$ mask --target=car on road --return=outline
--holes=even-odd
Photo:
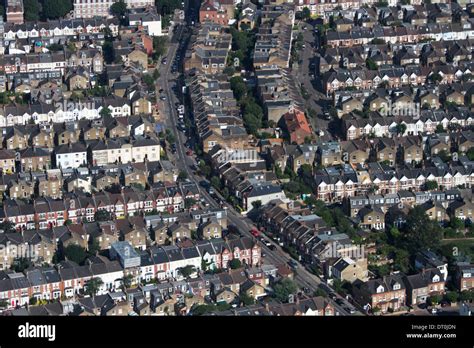
[[[206,180],[201,180],[199,183],[200,186],[204,188],[208,188],[210,185],[210,183]]]
[[[335,300],[336,304],[341,305],[345,304],[344,303],[344,301],[340,298],[338,298]]]
[[[268,247],[272,245],[272,243],[270,241],[266,240],[264,240],[264,244]]]
[[[347,312],[351,314],[354,314],[355,312],[356,311],[352,308],[345,306],[347,307],[343,307],[343,309]]]
[[[193,151],[190,149],[189,148],[186,152],[187,157],[188,156],[192,156],[193,155]]]
[[[161,64],[167,64],[167,58],[165,58],[167,57],[163,58],[161,62],[163,63]]]
[[[215,193],[214,189],[211,187],[208,188],[208,192],[210,195],[214,195]]]
[[[335,293],[331,292],[329,295],[329,296],[332,300],[336,300],[337,299],[337,295]]]
[[[298,264],[295,260],[291,259],[288,263],[290,267],[294,270],[298,268]]]
[[[167,100],[166,96],[162,96],[161,95],[160,100],[165,101]]]
[[[260,233],[256,228],[252,228],[250,231],[250,232],[253,236],[257,238],[260,237]]]
[[[277,250],[276,249],[275,245],[272,245],[268,247],[271,251]]]

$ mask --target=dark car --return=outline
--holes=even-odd
[[[338,298],[334,301],[339,305],[343,305],[344,303],[344,301],[342,299]]]

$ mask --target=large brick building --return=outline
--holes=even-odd
[[[199,21],[202,23],[208,21],[214,22],[214,23],[222,25],[227,25],[229,20],[228,13],[219,3],[212,0],[207,0],[201,4],[199,15]]]

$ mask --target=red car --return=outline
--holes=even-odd
[[[258,237],[260,234],[258,230],[254,229],[253,228],[250,232],[254,237]]]

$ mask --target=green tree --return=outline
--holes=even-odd
[[[156,60],[158,59],[166,53],[167,39],[167,37],[163,36],[158,36],[153,38],[153,59]]]
[[[110,10],[111,14],[120,19],[121,23],[125,17],[127,11],[127,7],[126,3],[122,0],[119,1],[114,3],[110,8]]]
[[[182,170],[181,170],[178,175],[177,179],[180,181],[183,181],[188,178],[188,175],[186,171]]]
[[[144,83],[147,85],[148,91],[152,91],[155,90],[155,81],[152,75],[148,74],[144,74],[142,78]]]
[[[221,180],[216,176],[212,176],[210,180],[210,184],[214,187],[220,190],[221,188]]]
[[[98,239],[96,238],[91,238],[90,242],[89,243],[88,252],[90,255],[94,255],[101,250],[100,248],[100,244]]]
[[[454,217],[450,219],[450,224],[449,222],[450,227],[457,231],[464,229],[465,225],[463,221],[460,219],[456,217]]]
[[[327,297],[327,293],[323,290],[321,288],[317,288],[315,292],[314,290],[313,296],[318,297]]]
[[[412,252],[425,248],[431,249],[432,248],[437,248],[442,237],[442,232],[438,223],[429,219],[429,218],[421,206],[416,206],[408,212],[406,222],[401,230],[404,240],[409,251]]]
[[[123,290],[130,288],[132,284],[133,279],[133,275],[129,274],[126,275],[125,274],[121,281],[121,285]]]
[[[297,292],[298,288],[295,282],[288,278],[284,278],[276,283],[274,286],[274,295],[279,301],[283,302],[287,302],[288,300],[289,295],[294,294]]]
[[[232,269],[237,269],[243,266],[242,265],[242,264],[240,260],[238,259],[234,259],[229,262],[229,267]]]
[[[192,265],[187,265],[187,266],[179,268],[179,270],[181,274],[184,278],[188,278],[189,276],[195,272],[195,267]]]
[[[450,291],[445,294],[445,299],[451,303],[455,303],[457,302],[459,298],[459,294],[457,292],[453,291]]]
[[[474,161],[474,147],[471,147],[467,152],[466,154],[470,161]]]
[[[378,66],[377,65],[371,58],[367,58],[366,61],[366,67],[370,70],[378,70]]]
[[[305,6],[302,11],[302,18],[305,20],[307,20],[311,18],[311,13],[309,8]]]
[[[38,21],[40,18],[41,6],[38,0],[25,0],[23,1],[24,7],[24,17],[25,21]]]
[[[106,210],[99,210],[95,213],[94,217],[95,221],[99,221],[97,222],[104,221],[109,221],[112,219],[111,214],[111,213]]]
[[[440,303],[442,299],[442,296],[437,294],[435,295],[433,295],[429,297],[429,301],[432,305],[436,305]]]
[[[241,76],[235,76],[230,79],[231,88],[237,101],[240,101],[247,93],[247,86],[245,82]]]
[[[432,74],[428,76],[428,78],[431,82],[435,83],[439,83],[443,79],[442,76],[438,73],[432,73]]]
[[[34,266],[33,265],[33,264],[29,258],[25,257],[22,257],[15,259],[11,268],[15,271],[18,272],[22,272],[30,267]]]
[[[401,123],[396,126],[396,130],[397,134],[402,135],[404,134],[407,128],[406,124]]]
[[[426,181],[425,184],[425,189],[426,191],[430,191],[438,189],[438,183],[435,181]]]
[[[109,117],[112,115],[111,110],[106,106],[104,106],[99,113],[99,114],[102,118]]]
[[[102,46],[103,55],[104,59],[107,64],[110,64],[114,63],[116,57],[115,52],[115,50],[111,41],[106,40]]]
[[[43,0],[43,15],[44,19],[57,19],[65,16],[69,12],[73,9],[72,1],[68,0]]]
[[[438,158],[439,156],[443,162],[449,162],[451,159],[451,157],[449,153],[445,150],[441,150],[438,154]]]
[[[82,264],[85,260],[87,256],[87,252],[84,248],[80,246],[75,244],[71,244],[64,248],[64,257],[69,260],[75,262],[79,264]]]
[[[262,207],[262,201],[260,200],[256,200],[258,201],[253,201],[252,204],[253,209],[258,210]]]
[[[16,232],[15,224],[8,220],[4,220],[6,221],[0,223],[0,231],[2,231],[4,233],[12,233]]]
[[[243,293],[239,296],[240,302],[244,304],[244,306],[249,306],[255,304],[255,300],[254,298],[250,296],[245,293]]]
[[[185,201],[185,208],[188,209],[194,206],[195,204],[196,206],[197,201],[195,199],[191,198],[186,198]]]
[[[85,288],[85,294],[91,296],[95,296],[98,292],[100,288],[103,284],[103,282],[101,278],[92,278],[86,283]]]

